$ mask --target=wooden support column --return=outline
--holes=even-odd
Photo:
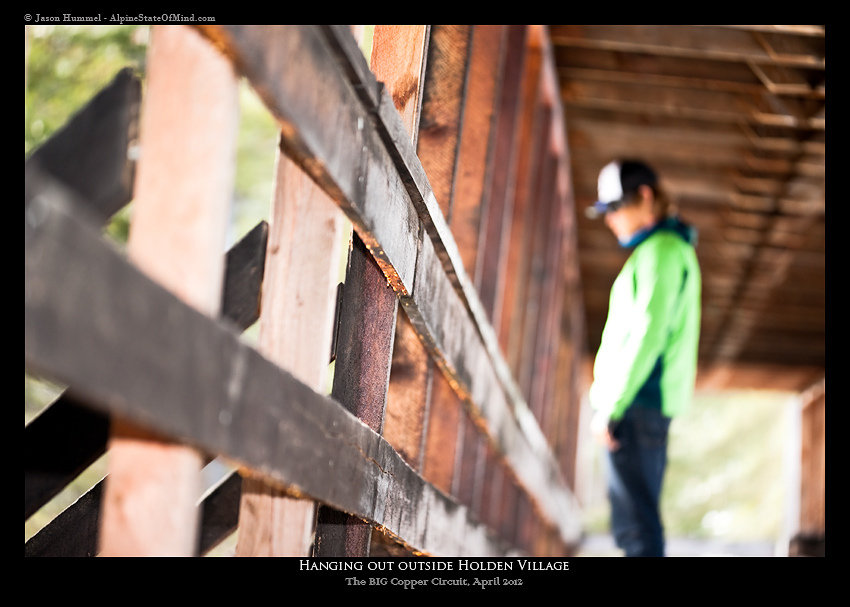
[[[355,232],[352,237],[342,303],[333,391],[333,398],[341,403],[377,433],[384,432],[386,415],[390,415],[388,440],[405,459],[415,459],[416,431],[423,422],[428,369],[431,362],[405,317],[398,309],[398,299],[371,254]],[[373,31],[371,69],[387,89],[414,144],[418,129],[421,101],[420,86],[429,26],[378,26]],[[328,507],[320,507],[317,515],[316,556],[369,556],[372,527],[358,518]],[[400,351],[407,358],[418,361],[413,368],[424,368],[425,372],[413,372],[406,377],[401,393],[412,392],[416,399],[395,402],[396,406],[387,411],[391,364]],[[403,337],[396,337],[397,330]]]
[[[548,139],[551,152],[554,158],[551,226],[545,283],[546,300],[541,309],[540,342],[534,372],[543,374],[535,383],[535,397],[540,425],[559,462],[568,485],[572,487],[575,474],[576,429],[580,396],[578,389],[578,363],[583,334],[581,323],[582,305],[578,287],[578,264],[576,254],[575,213],[569,169],[569,154],[556,70],[551,49],[547,48],[543,55],[541,101],[552,108],[552,123]],[[544,46],[549,46],[549,41],[545,39]]]
[[[542,377],[536,382],[540,424],[550,445],[556,445],[559,434],[559,409],[569,405],[569,401],[560,400],[556,383],[558,375],[558,360],[561,343],[560,336],[564,302],[566,268],[578,261],[566,258],[567,238],[573,235],[569,227],[571,223],[568,213],[573,211],[570,194],[571,188],[569,173],[569,151],[567,145],[556,70],[551,52],[547,52],[544,73],[544,92],[546,101],[552,108],[552,123],[549,138],[549,148],[554,158],[551,211],[549,221],[548,243],[545,261],[544,298],[542,303],[537,360],[535,367]]]
[[[498,115],[498,102],[504,57],[506,26],[486,25],[473,26],[471,54],[463,120],[461,127],[457,164],[458,168],[449,224],[458,246],[467,274],[473,278],[477,288],[480,278],[478,270],[483,227],[488,210],[495,132]]]
[[[433,373],[433,362],[406,315],[399,310],[397,319],[384,429],[384,437],[415,470],[420,470],[423,456],[422,446],[430,397],[430,378]],[[427,57],[427,45],[430,26],[375,26],[371,67],[378,80],[384,82],[396,108],[401,115],[406,131],[416,146],[421,109],[422,76]]]
[[[499,305],[494,308],[493,323],[497,331],[499,341],[514,376],[518,378],[523,367],[523,329],[532,281],[530,260],[535,238],[534,225],[535,209],[541,204],[537,193],[540,182],[540,163],[549,140],[548,122],[543,85],[545,31],[539,26],[529,26],[523,51],[525,55],[523,79],[517,86],[521,91],[523,103],[518,121],[516,143],[516,173],[511,202],[512,212],[510,238],[504,272],[504,286]],[[536,547],[541,529],[534,510],[525,494],[520,492],[516,509],[516,538],[520,546],[529,552],[539,554]]]
[[[534,398],[533,391],[535,376],[535,357],[543,283],[543,264],[549,224],[551,197],[551,189],[553,181],[553,160],[549,146],[549,136],[551,125],[551,107],[541,106],[542,136],[538,142],[537,159],[533,181],[529,190],[532,205],[528,227],[530,237],[526,251],[526,283],[523,308],[520,313],[522,317],[520,333],[516,375],[518,384],[527,403],[536,416],[539,412],[538,401]]]
[[[514,377],[518,377],[524,303],[527,292],[528,266],[528,252],[532,239],[531,224],[534,201],[532,193],[538,177],[536,171],[543,129],[542,122],[545,116],[540,110],[541,57],[539,29],[533,28],[529,31],[528,56],[523,88],[526,107],[521,120],[518,145],[519,155],[513,205],[513,214],[507,262],[505,288],[500,315],[494,322],[506,360],[513,373]]]
[[[452,489],[452,494],[462,503],[468,506],[473,510],[481,503],[482,481],[484,475],[483,453],[484,447],[481,435],[473,420],[469,417],[468,412],[464,410],[461,415],[458,436],[457,459]]]
[[[552,182],[548,190],[543,194],[540,232],[538,240],[541,244],[537,260],[538,268],[536,272],[540,276],[537,312],[531,331],[534,336],[533,352],[530,357],[531,381],[529,404],[536,417],[541,428],[551,436],[551,428],[548,424],[550,411],[552,406],[550,386],[554,373],[558,331],[556,322],[560,313],[560,296],[562,289],[558,265],[561,261],[560,251],[562,247],[563,217],[561,210],[561,199],[557,183],[557,156],[551,155]]]
[[[417,150],[418,156],[428,177],[444,216],[449,218],[457,167],[457,150],[461,123],[463,118],[470,45],[471,25],[432,25],[428,49],[429,53],[423,91],[423,101]],[[442,373],[433,373],[429,419],[425,443],[425,454],[422,473],[424,477],[448,494],[453,494],[453,483],[457,476],[456,467],[458,450],[462,448],[461,433],[463,414],[461,400]]]
[[[561,404],[554,424],[556,431],[552,444],[554,452],[564,474],[566,483],[571,489],[575,490],[579,417],[581,406],[581,374],[582,348],[584,338],[583,317],[583,307],[580,290],[576,252],[575,217],[570,216],[565,239],[565,262],[563,266],[563,307],[565,311],[561,316],[559,332],[561,344],[558,352],[557,375],[555,382],[555,399]]]
[[[502,510],[502,490],[504,478],[504,469],[497,453],[489,445],[484,443],[484,481],[481,496],[481,502],[478,508],[480,518],[489,528],[495,530],[499,529]]]
[[[333,201],[296,165],[279,151],[276,162],[274,198],[270,220],[258,348],[260,352],[317,392],[326,392],[336,300],[338,270],[344,231],[345,219]],[[245,469],[242,493],[237,556],[307,556],[311,554],[316,503],[288,495],[286,491]]]
[[[516,169],[518,161],[519,126],[525,99],[522,86],[527,58],[526,43],[529,25],[510,25],[506,33],[506,49],[497,107],[492,154],[487,214],[482,218],[482,230],[479,248],[481,255],[478,261],[475,281],[485,310],[491,323],[499,317],[504,294],[507,265],[507,250],[512,229],[513,209],[513,194],[516,182]]]
[[[338,330],[338,341],[332,397],[379,435],[383,428],[398,302],[397,298],[371,254],[357,235],[353,232],[351,242]],[[322,557],[338,556],[355,557],[370,556],[372,526],[361,519],[327,506],[320,505],[317,512],[315,556]]]
[[[800,398],[801,402],[800,485],[799,528],[797,534],[792,538],[789,555],[794,556],[825,556],[825,380],[821,380],[802,394]]]
[[[134,212],[128,247],[129,258],[148,275],[204,314],[218,316],[223,276],[225,234],[232,194],[238,111],[236,80],[229,62],[193,30],[179,25],[153,28],[147,66],[147,85],[141,124],[141,159],[138,170]],[[195,450],[119,420],[114,422],[109,446],[110,470],[103,502],[100,555],[108,556],[190,556],[197,550],[198,507],[202,456]],[[181,373],[178,360],[172,373]],[[185,403],[188,408],[198,403]]]
[[[554,322],[553,333],[556,337],[554,378],[549,387],[555,407],[547,424],[551,427],[549,441],[569,487],[575,489],[575,470],[578,441],[577,432],[581,399],[580,388],[580,367],[583,339],[583,305],[580,294],[576,242],[574,205],[568,182],[564,187],[563,212],[564,216],[562,257],[558,278],[560,293],[559,313]],[[569,179],[565,172],[563,180]]]
[[[474,25],[471,32],[468,72],[456,162],[457,169],[448,223],[456,242],[467,274],[472,277],[477,288],[480,287],[478,270],[483,232],[488,211],[494,143],[499,109],[498,104],[506,45],[506,27],[494,25]],[[484,438],[466,414],[460,417],[464,427],[459,436],[462,442],[458,452],[462,459],[457,480],[458,498],[484,519],[482,510],[487,478],[487,459],[488,447]]]

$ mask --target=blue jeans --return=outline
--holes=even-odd
[[[667,458],[667,440],[670,418],[662,415],[660,411],[648,407],[630,406],[622,419],[613,423],[612,431],[620,446],[615,452],[608,452],[609,471],[608,494],[611,506],[611,526],[616,545],[625,551],[625,556],[664,556],[664,535],[659,506],[660,495]]]

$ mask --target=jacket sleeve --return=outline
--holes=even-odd
[[[669,246],[670,240],[662,238],[646,241],[635,251],[634,284],[631,301],[618,302],[616,307],[612,306],[612,313],[626,314],[627,318],[616,318],[617,324],[625,323],[627,330],[621,343],[610,350],[594,369],[595,376],[590,398],[595,409],[615,420],[621,417],[649,376],[659,357],[663,354],[668,338],[675,305],[681,288],[684,270],[678,254]]]

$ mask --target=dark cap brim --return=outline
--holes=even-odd
[[[608,203],[600,201],[596,201],[594,205],[586,207],[585,214],[588,218],[592,219],[596,219],[604,215],[608,210]]]

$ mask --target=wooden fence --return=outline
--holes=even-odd
[[[27,370],[68,385],[62,396],[26,427],[26,518],[42,506],[101,454],[109,452],[109,475],[26,543],[26,555],[203,555],[238,530],[237,555],[570,555],[582,532],[573,492],[582,325],[568,156],[553,64],[545,30],[537,26],[376,26],[369,65],[358,45],[358,29],[345,26],[180,26],[153,27],[144,85],[127,70],[26,161],[25,356]],[[238,78],[248,79],[281,131],[270,216],[227,253],[222,250],[233,190]],[[101,235],[104,222],[132,199],[133,213],[127,251],[119,251]],[[200,499],[200,468],[215,456],[232,463],[236,470]],[[343,282],[338,267],[348,225],[353,226]],[[256,345],[239,334],[259,319]]]

